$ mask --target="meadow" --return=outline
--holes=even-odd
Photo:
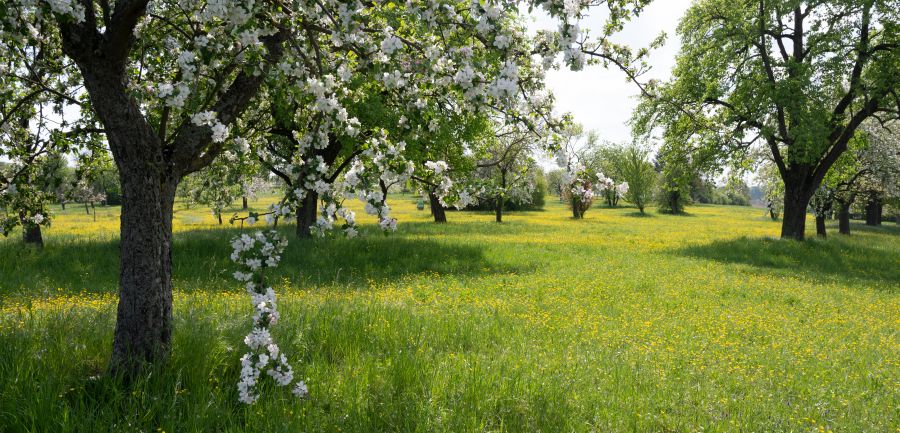
[[[509,213],[499,225],[490,213],[450,212],[448,224],[438,225],[406,195],[389,199],[401,224],[396,234],[383,237],[364,216],[364,238],[297,241],[290,223],[280,227],[291,240],[274,278],[282,319],[273,332],[309,389],[309,397],[301,401],[266,381],[260,401],[251,407],[238,403],[236,385],[252,308],[242,288],[231,277],[229,240],[242,229],[217,225],[209,209],[176,207],[174,230],[175,333],[171,359],[127,385],[103,372],[110,354],[116,303],[118,208],[98,207],[96,223],[77,206],[59,213],[45,234],[45,250],[23,249],[17,237],[0,241],[0,432],[76,431],[181,432],[206,431],[337,432],[900,432],[900,230],[892,223],[872,228],[854,224],[851,235],[817,239],[810,219],[807,243],[775,240],[781,225],[768,219],[760,209],[720,206],[690,206],[686,216],[640,215],[632,208],[592,208],[583,220],[572,220],[566,207],[550,197],[545,211]],[[260,208],[271,200],[251,203]]]

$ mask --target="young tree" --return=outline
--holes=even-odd
[[[93,218],[96,222],[96,212],[95,203],[105,201],[106,195],[103,191],[98,189],[94,183],[87,179],[79,179],[74,188],[71,195],[74,201],[83,203],[86,215],[91,215],[91,211],[93,210]]]
[[[639,211],[643,214],[646,205],[651,199],[657,175],[652,164],[648,160],[649,152],[636,144],[633,144],[626,147],[620,161],[618,170],[621,174],[625,182],[628,186],[627,191],[624,195],[626,200],[638,207]]]
[[[644,133],[658,125],[665,129],[668,143],[678,143],[682,152],[707,152],[728,158],[760,143],[767,148],[784,184],[784,214],[781,237],[800,240],[804,238],[807,204],[836,160],[847,150],[848,143],[865,120],[876,116],[883,120],[900,117],[900,99],[896,98],[900,59],[900,25],[895,2],[881,0],[823,1],[795,1],[791,2],[703,0],[694,3],[682,20],[679,30],[683,42],[671,82],[647,87],[647,95],[636,113],[636,130]]]
[[[192,183],[191,197],[193,202],[209,206],[217,220],[219,225],[223,224],[223,212],[242,196],[243,191],[241,179],[241,173],[235,157],[233,153],[228,152],[208,166],[189,176],[196,177],[196,181]]]
[[[522,126],[513,124],[505,127],[496,127],[496,135],[485,148],[483,158],[477,165],[487,181],[483,184],[492,198],[496,222],[501,223],[504,204],[516,191],[528,187],[529,169],[533,168],[532,154],[543,140],[541,136]]]

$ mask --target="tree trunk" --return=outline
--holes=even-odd
[[[65,208],[65,204],[66,205],[65,201],[61,201],[60,203],[62,211],[63,210],[64,212]]]
[[[243,210],[247,210],[248,208],[248,200],[246,196],[242,196],[242,208]]]
[[[434,223],[446,223],[447,221],[445,209],[443,207],[438,198],[433,192],[429,192],[429,199],[431,211],[434,218]]]
[[[88,202],[84,202],[84,206],[86,214],[87,215],[89,216],[90,215],[90,211]]]
[[[865,209],[866,215],[866,225],[873,226],[880,225],[881,221],[881,205],[880,201],[876,198],[870,198],[866,205]]]
[[[805,235],[806,213],[814,188],[808,191],[789,185],[789,182],[785,181],[784,207],[783,212],[781,238],[784,239],[805,240]]]
[[[26,245],[33,245],[39,248],[43,247],[44,243],[43,243],[41,227],[36,224],[27,224],[24,229],[23,240]]]
[[[93,216],[93,222],[96,222],[96,210],[95,206],[93,202],[91,202],[91,208]]]
[[[19,211],[19,219],[23,227],[23,240],[26,245],[33,245],[39,248],[43,247],[43,243],[41,227],[39,225],[31,223],[28,219],[26,213],[23,211]]]
[[[825,222],[825,217],[823,216],[816,216],[815,221],[816,219],[816,224],[817,236],[824,238],[827,237]]]
[[[839,232],[840,234],[849,235],[850,233],[850,203],[838,202],[838,218]]]
[[[312,232],[310,227],[315,224],[317,217],[318,193],[314,191],[308,191],[301,205],[297,210],[297,221],[296,234],[299,239],[307,239],[312,237]]]
[[[112,370],[129,374],[135,372],[142,364],[155,362],[167,357],[170,349],[172,329],[172,282],[171,278],[172,212],[177,181],[161,181],[159,173],[151,169],[140,170],[136,168],[120,170],[120,178],[123,192],[121,222],[119,299],[112,357],[110,364]]]
[[[573,218],[578,219],[580,219],[583,215],[581,214],[577,200],[573,197],[571,200],[571,206],[573,214]]]
[[[501,194],[496,197],[495,206],[495,218],[496,222],[501,223],[502,221],[503,198]]]
[[[221,225],[223,224],[222,215],[222,213],[220,212],[216,212],[216,216],[218,221],[218,224]]]

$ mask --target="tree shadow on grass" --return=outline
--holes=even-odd
[[[344,239],[299,240],[295,237],[293,225],[278,228],[290,241],[278,268],[271,272],[272,282],[286,279],[294,286],[325,285],[344,285],[363,288],[371,281],[384,281],[417,274],[439,274],[469,277],[487,274],[527,271],[527,264],[494,263],[489,260],[480,246],[435,240],[406,238],[401,235],[384,236],[373,230],[364,238]],[[95,239],[60,238],[49,239],[44,250],[23,249],[19,242],[0,242],[0,296],[17,295],[32,297],[59,294],[116,292],[118,279],[119,245],[117,238]],[[199,229],[175,233],[173,249],[173,279],[176,290],[229,290],[238,287],[230,276],[235,269],[229,258],[231,252],[230,239],[242,232],[238,229],[229,227],[218,229]]]
[[[623,215],[630,217],[641,218],[653,218],[657,216],[648,212],[642,213],[638,211],[632,211],[634,212],[629,212]]]
[[[888,248],[889,240],[882,240],[882,248],[853,239],[842,238],[836,235],[824,240],[812,239],[802,242],[769,238],[753,238],[743,237],[735,239],[716,241],[705,245],[693,246],[675,250],[676,254],[724,263],[743,264],[775,271],[787,275],[802,275],[810,278],[828,281],[857,279],[874,282],[886,283],[900,288],[900,249]]]

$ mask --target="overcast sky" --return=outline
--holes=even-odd
[[[577,72],[564,69],[549,71],[547,78],[548,87],[556,97],[556,110],[560,113],[571,112],[576,120],[588,130],[598,130],[602,139],[613,141],[631,141],[630,129],[627,123],[636,104],[639,90],[633,83],[627,82],[623,73],[616,69],[605,69],[599,66],[593,66]],[[623,31],[614,37],[615,41],[636,48],[647,46],[661,32],[665,32],[668,37],[666,45],[652,52],[649,59],[652,70],[642,78],[668,78],[681,42],[675,33],[678,22],[690,4],[692,0],[657,0],[649,5],[640,16],[627,25]],[[535,13],[529,23],[529,30],[534,31],[540,29],[557,29],[557,22],[544,15]],[[581,29],[600,28],[603,22],[604,16],[591,16],[582,22]]]

